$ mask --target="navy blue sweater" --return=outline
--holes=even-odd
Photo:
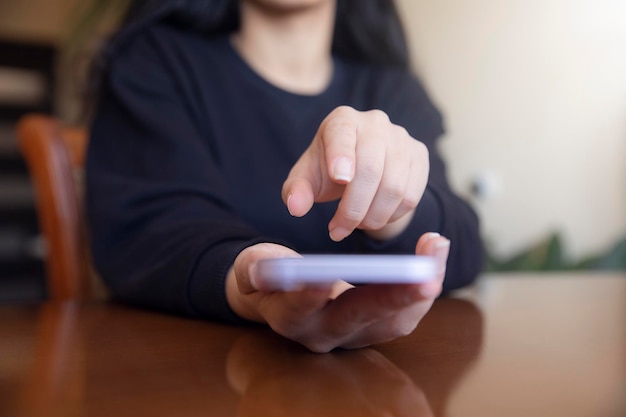
[[[450,190],[435,143],[443,131],[441,117],[414,76],[403,70],[374,67],[336,59],[331,84],[319,95],[307,96],[286,92],[265,81],[244,62],[224,36],[208,38],[197,33],[160,24],[145,30],[116,53],[105,75],[92,128],[87,159],[87,216],[91,231],[93,258],[96,268],[117,299],[140,306],[191,316],[237,321],[225,299],[224,279],[237,254],[245,247],[260,242],[278,242],[303,253],[413,253],[417,239],[424,232],[437,230],[452,241],[444,289],[449,290],[472,282],[482,266],[482,251],[476,216],[470,208]],[[339,105],[350,105],[358,110],[381,109],[389,115],[391,121],[406,128],[412,136],[424,142],[430,150],[431,170],[427,189],[406,232],[391,241],[377,242],[358,230],[339,244],[330,240],[327,225],[338,203],[317,204],[304,218],[291,218],[281,199],[281,187],[289,171],[311,141],[324,117]]]

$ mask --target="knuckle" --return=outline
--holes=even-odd
[[[420,156],[419,157],[428,159],[429,153],[428,147],[423,143],[423,142],[415,140],[413,142],[416,155]]]
[[[359,226],[359,229],[364,230],[379,230],[383,228],[385,226],[386,222],[379,219],[369,218],[364,219]]]
[[[379,124],[383,124],[390,123],[390,121],[389,117],[386,112],[383,111],[379,109],[374,109],[369,111],[368,112],[368,113],[372,119],[373,122]]]
[[[386,225],[387,221],[387,219],[379,216],[368,216],[362,221],[361,225],[363,229],[370,230],[378,230],[382,228]]]
[[[374,184],[379,182],[380,177],[382,173],[382,168],[380,163],[372,159],[365,160],[359,161],[358,169],[358,173],[361,180],[362,181],[367,184]]]
[[[351,207],[346,209],[342,216],[345,220],[351,224],[357,224],[361,223],[365,216],[365,212],[363,208],[359,207]]]
[[[346,105],[343,105],[336,107],[331,113],[332,116],[339,116],[352,117],[357,111],[353,108],[350,106]]]
[[[419,203],[420,199],[418,195],[416,194],[407,194],[405,195],[404,195],[401,202],[399,206],[399,209],[404,210],[411,210],[415,208],[416,208]]]
[[[399,137],[413,139],[407,130],[407,129],[402,126],[398,125],[395,125],[396,135]]]
[[[355,117],[358,112],[351,107],[346,105],[342,105],[337,107],[327,115],[322,124],[324,126],[327,128],[330,126],[353,126],[355,123]]]
[[[351,120],[343,117],[336,117],[328,120],[324,127],[324,136],[327,138],[332,138],[337,136],[341,137],[344,136],[348,136],[350,132],[354,130],[354,125]]]
[[[381,190],[381,195],[384,201],[396,202],[405,199],[405,188],[403,184],[396,182],[392,182],[384,185],[384,186]]]

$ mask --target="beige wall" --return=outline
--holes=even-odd
[[[451,179],[458,190],[466,193],[472,180],[484,178],[494,192],[475,203],[483,221],[483,231],[497,254],[510,254],[556,230],[564,232],[568,252],[574,257],[602,250],[626,234],[626,1],[616,0],[399,0],[411,42],[416,65],[445,115],[448,129],[442,148],[449,162]]]

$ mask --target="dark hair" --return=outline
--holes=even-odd
[[[85,92],[84,118],[88,119],[97,98],[101,80],[111,59],[133,37],[151,25],[160,22],[167,22],[208,35],[233,32],[239,28],[239,0],[133,0],[119,29],[93,61]],[[334,54],[347,60],[377,65],[409,68],[409,53],[401,22],[393,0],[337,0],[337,7],[332,49]]]
[[[409,57],[407,45],[401,23],[393,0],[337,0],[337,8],[332,53],[349,60],[387,66],[409,67]],[[121,30],[113,41],[113,45],[123,43],[126,39],[152,23],[159,21],[170,21],[190,29],[209,34],[226,33],[237,30],[239,26],[239,0],[135,0],[131,4]]]
[[[408,68],[410,64],[409,53],[402,25],[393,0],[337,0],[337,10],[333,41],[333,52],[339,56],[351,60],[379,65]]]

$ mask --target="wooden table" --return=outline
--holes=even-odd
[[[0,416],[144,416],[148,417],[209,416],[482,416],[611,417],[626,416],[626,274],[584,274],[524,275],[487,275],[473,288],[456,297],[439,300],[412,336],[372,348],[323,354],[310,353],[262,328],[240,328],[174,317],[103,303],[0,307]]]

